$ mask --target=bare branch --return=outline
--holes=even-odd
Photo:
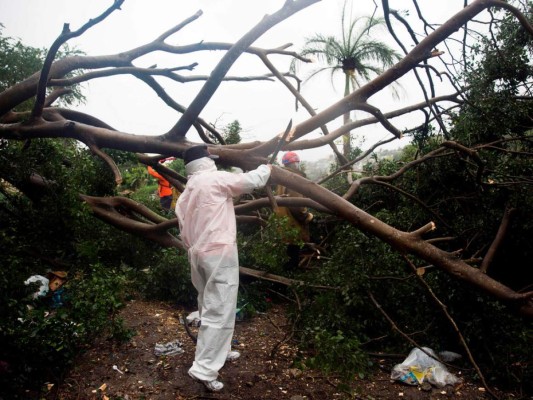
[[[231,48],[220,61],[213,71],[208,80],[178,122],[165,136],[171,138],[184,137],[186,133],[217,89],[223,78],[240,54],[244,51],[258,38],[271,27],[284,20],[298,11],[318,1],[319,0],[299,0],[285,3],[281,10],[271,15],[265,16],[260,23],[237,42]]]
[[[484,258],[482,263],[480,267],[480,272],[486,273],[491,263],[507,232],[512,215],[515,213],[516,209],[512,208],[507,208],[504,213],[503,217],[496,235]]]
[[[52,103],[62,96],[72,93],[72,89],[61,88],[63,89],[57,89],[55,90],[47,96],[43,104],[43,108],[49,107]]]
[[[116,184],[119,185],[122,183],[122,178],[121,173],[119,169],[114,161],[109,155],[102,151],[101,150],[98,146],[88,141],[89,147],[92,152],[96,155],[100,157],[105,163],[109,165],[114,174]]]
[[[46,88],[50,70],[57,52],[62,45],[70,39],[82,35],[87,30],[105,19],[115,10],[120,8],[124,0],[115,0],[113,5],[98,17],[90,20],[75,32],[71,32],[69,28],[69,24],[65,24],[62,33],[54,42],[48,52],[41,72],[37,90],[37,94],[35,104],[32,113],[33,118],[40,118],[42,114],[42,110],[45,102]]]

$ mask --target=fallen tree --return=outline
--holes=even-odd
[[[273,49],[254,48],[253,43],[275,25],[317,2],[313,0],[288,1],[275,13],[267,15],[235,44],[202,42],[181,46],[168,44],[168,40],[186,26],[202,16],[199,12],[162,34],[151,42],[119,54],[103,56],[72,56],[55,61],[57,52],[62,44],[92,28],[122,6],[123,0],[116,0],[111,7],[76,31],[70,31],[68,24],[51,47],[41,71],[5,90],[0,96],[0,139],[11,141],[25,141],[29,147],[33,138],[72,138],[84,144],[107,163],[113,172],[117,183],[121,182],[120,172],[113,159],[103,149],[115,149],[139,154],[139,162],[154,166],[163,157],[182,157],[184,150],[194,144],[186,138],[192,127],[210,147],[211,152],[220,156],[220,166],[233,166],[248,170],[266,161],[277,145],[280,133],[273,132],[269,141],[226,145],[219,132],[199,116],[224,80],[240,78],[227,76],[230,67],[244,53],[257,56],[264,64],[268,74],[247,79],[279,79],[299,102],[313,110],[291,82],[292,75],[280,73],[268,57],[274,54],[308,61],[283,46]],[[294,126],[292,138],[283,150],[299,150],[326,145],[334,148],[334,140],[352,130],[378,122],[396,139],[411,129],[400,129],[391,122],[396,116],[418,111],[427,114],[426,126],[435,121],[446,138],[449,132],[447,116],[450,105],[463,105],[466,87],[456,86],[456,92],[437,97],[431,88],[434,77],[441,74],[428,64],[429,60],[444,55],[435,48],[444,44],[457,31],[464,28],[481,13],[496,7],[503,8],[519,22],[528,35],[533,34],[533,28],[519,9],[505,2],[496,0],[476,0],[438,27],[429,29],[422,41],[413,40],[413,46],[397,64],[349,95],[317,113],[311,111],[308,119]],[[350,200],[364,184],[388,184],[408,170],[437,157],[463,157],[476,166],[479,184],[488,183],[483,170],[484,161],[477,156],[479,149],[447,139],[437,149],[415,160],[389,176],[356,179],[346,193],[335,193],[316,183],[289,173],[277,167],[273,168],[271,183],[279,183],[307,196],[298,203],[337,216],[370,235],[377,237],[402,254],[414,256],[441,269],[461,281],[490,294],[529,317],[533,316],[533,291],[515,291],[488,274],[488,266],[499,240],[483,254],[489,258],[480,269],[461,259],[460,252],[441,249],[434,237],[427,241],[427,235],[443,225],[439,219],[407,232],[396,229],[357,207]],[[119,131],[90,115],[51,105],[64,89],[76,83],[120,74],[131,74],[145,83],[169,106],[183,114],[171,129],[158,135],[137,135]],[[81,195],[97,217],[120,229],[171,247],[180,247],[180,240],[168,232],[176,226],[176,221],[164,219],[137,202],[117,197],[96,198],[87,193]],[[174,54],[192,53],[206,50],[219,50],[225,52],[209,77],[182,76],[178,71],[194,69],[194,65],[166,69],[134,67],[133,62],[141,56],[158,51]],[[427,72],[426,84],[419,78],[424,100],[393,112],[384,112],[369,103],[372,97],[405,75],[421,68]],[[158,74],[180,82],[202,79],[205,83],[189,106],[185,107],[169,96],[163,87],[153,78]],[[327,124],[353,110],[359,110],[369,114],[368,118],[348,123],[330,133],[326,128]],[[250,202],[237,209],[240,213],[270,206],[267,198]],[[383,0],[382,8],[392,34],[391,15],[401,20],[401,15],[389,9],[388,1]],[[186,180],[172,171],[160,168],[176,186]],[[27,99],[36,99],[30,112],[13,111]],[[347,160],[337,153],[341,170],[347,170],[355,160]],[[320,139],[306,140],[306,136],[319,128],[324,135]],[[279,205],[288,204],[297,200],[277,198]],[[83,71],[74,77],[66,76],[78,70]],[[466,52],[460,62],[466,62]],[[145,153],[158,154],[149,157]]]

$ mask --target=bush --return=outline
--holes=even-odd
[[[187,258],[187,254],[182,251],[174,249],[159,249],[158,254],[146,268],[138,277],[137,281],[139,290],[149,299],[167,300],[188,306],[192,306],[196,304],[196,291],[191,282],[190,275],[190,269]]]
[[[161,208],[157,194],[157,184],[151,184],[142,187],[136,190],[134,194],[133,193],[131,197],[135,200],[141,203],[156,212],[160,212]]]
[[[71,364],[77,354],[91,344],[96,337],[106,335],[115,339],[126,340],[132,333],[125,329],[117,315],[118,310],[124,305],[125,287],[125,275],[120,271],[110,270],[102,265],[96,265],[84,271],[71,271],[71,276],[63,287],[62,300],[63,305],[56,308],[49,295],[33,299],[31,293],[35,288],[31,286],[23,287],[17,281],[7,286],[13,288],[2,299],[2,319],[0,325],[0,340],[2,347],[2,361],[7,366],[7,371],[0,375],[0,394],[6,395],[10,398],[28,398],[24,391],[37,392],[41,384],[47,381],[57,381]],[[0,271],[2,282],[6,283],[7,277],[6,270]]]
[[[37,389],[44,380],[57,380],[78,354],[98,335],[105,334],[118,339],[126,339],[129,335],[116,316],[127,294],[128,265],[140,265],[139,258],[147,246],[139,245],[139,239],[124,240],[125,235],[95,219],[79,198],[79,191],[98,196],[114,195],[113,177],[107,166],[70,140],[43,141],[35,139],[27,149],[14,142],[4,143],[0,149],[0,176],[2,180],[0,202],[0,218],[2,225],[0,232],[0,253],[3,257],[0,272],[0,345],[3,351],[0,361],[6,372],[0,374],[0,392],[6,393],[7,398],[15,398],[22,388]],[[48,297],[33,300],[31,295],[36,287],[24,285],[24,281],[35,274],[45,276],[49,270],[67,270],[69,279],[64,289],[67,296],[64,307],[55,308]],[[39,187],[28,185],[28,177],[42,176],[44,184]]]
[[[337,373],[347,380],[352,379],[356,370],[361,378],[370,365],[367,357],[362,350],[359,340],[355,337],[346,337],[342,331],[330,332],[329,330],[317,328],[305,332],[304,336],[310,340],[312,344],[312,355],[301,362],[303,368],[311,368],[321,370],[327,373]]]
[[[268,220],[266,227],[262,227],[253,232],[239,233],[238,236],[240,259],[242,265],[252,265],[256,268],[275,274],[282,274],[287,275],[289,272],[284,270],[284,264],[288,261],[287,248],[287,242],[302,246],[304,245],[299,238],[299,233],[298,229],[290,225],[287,217],[279,217],[272,213]]]

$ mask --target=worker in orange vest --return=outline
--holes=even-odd
[[[165,210],[170,210],[173,196],[172,188],[168,180],[167,180],[150,166],[148,166],[148,170],[149,174],[156,178],[158,181],[158,194],[160,201],[161,207]]]

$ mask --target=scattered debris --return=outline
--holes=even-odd
[[[433,350],[423,346],[421,349],[415,348],[411,351],[406,359],[400,364],[394,366],[391,373],[391,379],[399,381],[411,385],[420,385],[426,381],[433,385],[441,388],[447,385],[453,385],[461,381],[459,378],[449,372],[443,364],[439,361],[437,356]],[[451,361],[461,357],[460,355],[450,352],[441,352],[439,354],[443,360]]]
[[[124,372],[120,370],[117,366],[118,365],[113,365],[112,369],[120,373],[120,374],[124,374]]]
[[[140,399],[208,399],[203,385],[195,385],[187,374],[195,353],[183,326],[175,316],[183,314],[183,322],[190,310],[177,309],[174,303],[136,299],[126,303],[120,314],[128,327],[135,329],[136,335],[130,343],[117,344],[103,335],[97,338],[94,345],[81,354],[63,382],[56,382],[56,386],[41,398],[70,400],[79,399],[104,400],[104,395],[111,399],[135,400]],[[421,386],[410,386],[390,383],[390,373],[393,366],[404,359],[409,351],[395,363],[389,364],[389,358],[385,359],[383,369],[374,369],[366,375],[356,378],[344,386],[337,376],[326,374],[322,371],[310,368],[295,371],[294,359],[298,356],[305,357],[308,353],[300,353],[297,347],[288,355],[278,354],[273,360],[269,356],[273,346],[283,339],[292,326],[288,321],[284,306],[274,302],[266,314],[258,314],[251,320],[236,325],[235,343],[243,354],[237,362],[227,363],[221,371],[221,380],[227,387],[222,395],[208,396],[212,399],[252,400],[261,399],[308,400],[357,398],[426,400],[433,399],[460,399],[493,400],[489,393],[479,391],[477,382],[473,383],[467,375],[463,384],[427,392],[421,390]],[[164,343],[178,338],[183,344],[184,353],[178,356],[158,357],[154,355],[155,343]],[[114,364],[123,371],[123,375],[110,369]],[[97,390],[104,382],[108,385],[105,392]],[[337,393],[342,389],[350,390],[352,397],[346,392]],[[499,398],[513,398],[507,393]],[[282,394],[278,387],[283,388],[288,394]],[[162,318],[154,318],[155,313],[160,313]],[[399,391],[403,393],[403,397],[398,396]]]
[[[180,341],[176,339],[176,340],[166,343],[162,344],[156,343],[154,350],[154,354],[157,356],[169,356],[184,353],[183,345]]]
[[[43,296],[47,294],[49,289],[49,279],[43,276],[39,275],[34,275],[30,277],[24,282],[26,286],[32,283],[38,283],[39,285],[38,290],[32,294],[32,298],[35,299],[39,297]]]

